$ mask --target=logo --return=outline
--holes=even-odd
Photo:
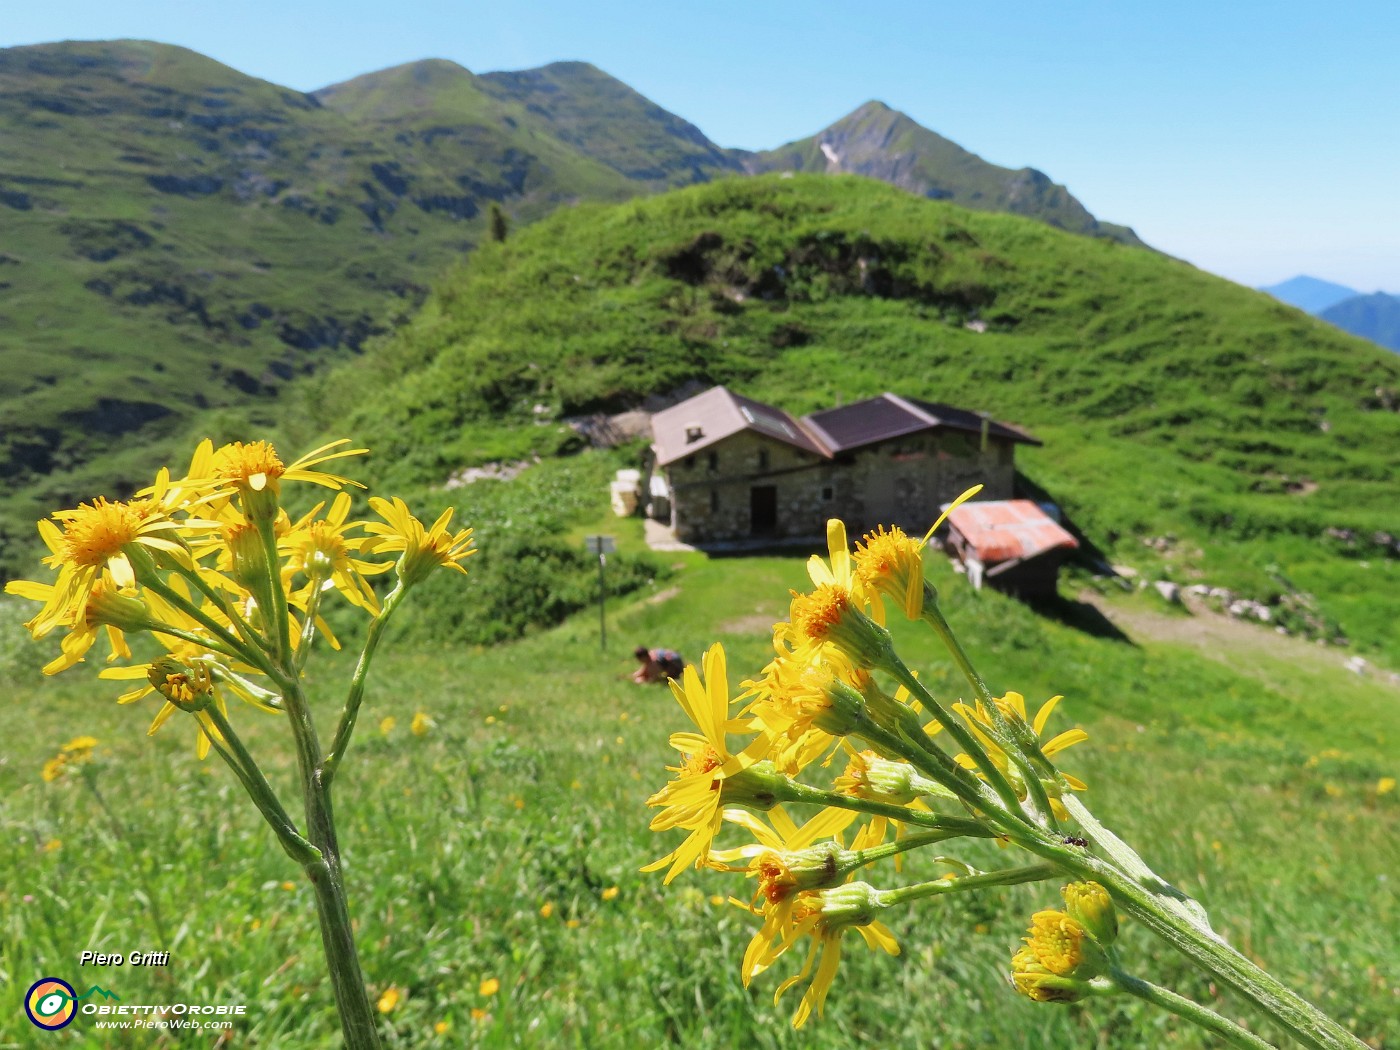
[[[120,999],[114,993],[94,985],[80,996],[69,983],[56,978],[44,977],[34,983],[26,993],[24,1001],[26,1016],[36,1026],[45,1030],[59,1030],[70,1024],[77,1012],[75,1003],[95,993],[107,999]]]

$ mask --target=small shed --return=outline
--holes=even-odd
[[[1079,547],[1078,541],[1034,502],[1028,500],[971,501],[955,509],[949,517],[946,545],[949,553],[964,562],[970,582],[979,590],[984,583],[995,589],[1027,599],[1053,598],[1056,594],[1058,569],[1067,556]]]

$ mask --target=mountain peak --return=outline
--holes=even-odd
[[[1034,218],[1068,231],[1141,245],[1141,241],[1128,229],[1100,223],[1064,188],[1034,169],[1012,170],[993,165],[879,100],[870,100],[817,134],[770,151],[745,155],[744,167],[752,173],[781,170],[864,175],[890,183],[919,195],[977,209],[1008,212]]]

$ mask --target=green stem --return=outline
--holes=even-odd
[[[256,520],[256,526],[263,546],[267,569],[267,580],[272,606],[263,612],[269,617],[269,631],[275,635],[273,639],[275,658],[278,666],[295,676],[290,659],[290,638],[289,613],[281,577],[274,518],[260,515]]]
[[[356,666],[329,753],[322,765],[322,782],[329,788],[343,759],[356,725],[358,715],[363,699],[368,672],[388,621],[408,591],[401,579],[386,598],[381,610],[369,627],[364,647]]]
[[[934,813],[926,813],[903,806],[824,791],[788,780],[780,801],[800,802],[878,816],[944,833],[944,838],[963,837],[993,838],[1000,833],[975,819],[942,816]]]
[[[191,583],[227,616],[248,650],[262,655],[263,647],[256,633],[252,628],[229,602],[225,596],[214,587],[195,569],[188,569],[177,565],[176,570],[184,578]]]
[[[300,834],[259,767],[225,716],[214,703],[203,711],[217,729],[224,743],[210,734],[210,742],[238,777],[261,814],[277,835],[283,848],[294,861],[304,865],[320,860],[319,850]]]
[[[1249,1050],[1277,1050],[1273,1046],[1235,1023],[1207,1008],[1174,992],[1127,974],[1116,968],[1110,971],[1112,986],[1171,1012],[1217,1035],[1231,1045]]]
[[[1042,863],[948,879],[941,879],[896,889],[879,891],[879,900],[884,904],[893,905],[943,894],[1044,881],[1058,877],[1062,874],[1056,864]]]
[[[987,711],[995,729],[995,735],[1002,737],[1003,751],[1017,767],[1026,785],[1028,796],[1041,821],[1053,830],[1058,830],[1058,823],[1038,773],[1017,746],[1014,734],[995,698],[961,646],[940,608],[935,591],[925,583],[925,597],[922,616],[940,638]]]
[[[951,716],[897,655],[890,651],[891,658],[886,669],[906,688],[949,733],[974,763],[1008,810],[1015,814],[1023,814],[1019,796],[1000,769],[992,761],[982,745],[960,721]]]
[[[223,648],[219,650],[232,657],[270,673],[271,667],[261,649],[255,647],[250,649],[215,620],[171,588],[156,576],[152,574],[140,580],[143,584],[169,602],[188,614],[215,637]],[[188,635],[161,627],[159,633],[167,633],[188,639]],[[210,649],[209,640],[195,637],[195,642]]]
[[[303,669],[310,654],[316,631],[316,619],[318,615],[322,594],[321,586],[325,579],[312,576],[310,580],[310,589],[306,608],[304,612],[305,617],[295,659],[295,666],[298,672]]]
[[[347,1050],[379,1050],[380,1044],[375,1014],[366,991],[348,911],[329,785],[322,778],[322,754],[306,700],[295,677],[287,681],[284,696],[296,744],[305,805],[307,837],[320,852],[320,858],[304,866],[316,898],[323,947],[335,994]]]

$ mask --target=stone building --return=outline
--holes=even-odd
[[[981,499],[1004,499],[1013,496],[1015,444],[1041,444],[1019,429],[971,411],[889,393],[797,419],[778,408],[715,387],[653,416],[652,475],[641,488],[652,494],[651,515],[669,522],[680,541],[699,543],[822,537],[827,519],[839,516],[854,533],[890,523],[921,535],[940,514],[940,507],[977,482],[985,486]]]

